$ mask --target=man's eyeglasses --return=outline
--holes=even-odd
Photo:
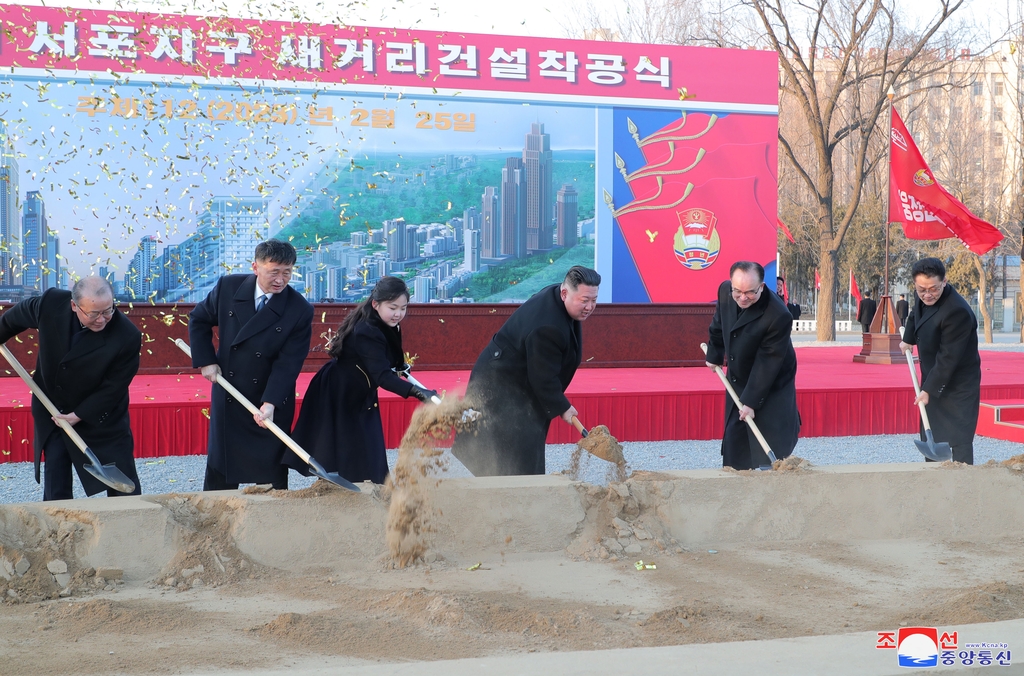
[[[757,296],[761,291],[763,287],[763,283],[757,286],[754,290],[746,291],[740,290],[733,287],[731,290],[734,297],[743,298],[752,298]]]
[[[94,320],[101,316],[109,318],[115,313],[116,306],[112,306],[106,309],[97,311],[91,311],[87,312],[81,309],[76,303],[76,307],[90,320]]]
[[[919,296],[936,296],[941,294],[944,290],[945,282],[943,282],[938,285],[926,288],[922,288],[915,285],[915,290]]]

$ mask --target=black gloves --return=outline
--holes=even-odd
[[[438,396],[436,390],[427,390],[413,384],[410,392],[410,396],[414,397],[420,401],[425,403],[431,400],[432,397]]]

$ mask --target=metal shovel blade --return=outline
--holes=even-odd
[[[131,493],[135,491],[136,486],[126,475],[113,464],[100,465],[94,454],[88,449],[85,449],[90,462],[84,464],[84,469],[97,479],[114,490],[124,493]]]
[[[945,442],[935,442],[931,429],[925,429],[926,441],[915,439],[914,441],[920,453],[930,460],[937,462],[944,462],[952,459],[952,453],[950,445]]]
[[[313,474],[322,479],[345,489],[356,492],[361,492],[360,488],[337,473],[328,473],[319,462],[311,457],[307,462]]]

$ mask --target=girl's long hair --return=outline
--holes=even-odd
[[[395,277],[387,276],[380,279],[373,289],[369,297],[360,302],[345,318],[339,327],[337,333],[331,340],[328,349],[328,353],[331,357],[336,359],[340,356],[344,340],[352,331],[356,323],[362,320],[370,318],[376,312],[370,301],[375,301],[379,304],[394,300],[402,296],[409,297],[408,287],[404,281]]]

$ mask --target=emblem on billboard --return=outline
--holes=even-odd
[[[711,266],[717,258],[720,250],[720,239],[715,226],[717,221],[713,212],[705,209],[695,208],[677,212],[680,225],[674,239],[674,250],[676,258],[685,267],[692,270],[703,270]]]
[[[914,184],[920,187],[927,187],[933,185],[934,181],[925,169],[920,169],[914,174],[913,179]]]

